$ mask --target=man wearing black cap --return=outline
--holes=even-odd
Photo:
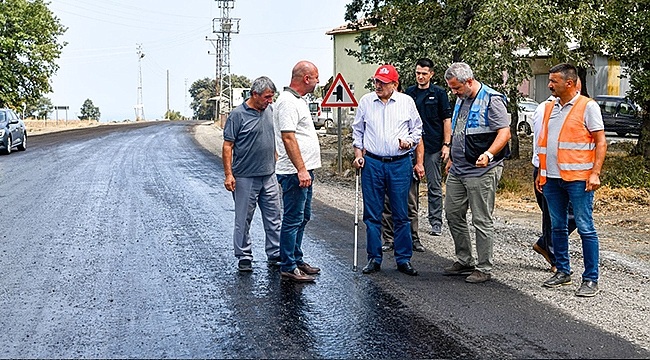
[[[396,91],[399,83],[399,76],[393,65],[382,65],[377,70],[374,77],[375,92],[367,94],[360,99],[353,124],[353,143],[355,155],[353,167],[362,169],[362,184],[364,207],[363,219],[367,229],[367,243],[368,263],[363,269],[364,275],[380,271],[382,259],[381,224],[384,200],[385,196],[389,197],[394,227],[394,252],[398,270],[408,275],[416,276],[417,272],[410,263],[413,251],[410,224],[407,214],[407,201],[413,170],[409,153],[419,143],[422,129],[422,123],[414,101],[410,96]]]

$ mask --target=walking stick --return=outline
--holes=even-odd
[[[357,257],[358,235],[358,217],[359,195],[359,185],[360,169],[356,169],[355,178],[355,199],[354,234],[354,244],[353,271],[356,272],[357,270]]]

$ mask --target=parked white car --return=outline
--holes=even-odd
[[[532,99],[526,98],[518,103],[519,108],[518,117],[518,122],[517,129],[519,133],[523,133],[527,135],[532,134],[533,124],[533,114],[539,104],[539,103]]]

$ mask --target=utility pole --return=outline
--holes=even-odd
[[[208,50],[208,54],[215,55],[215,107],[214,120],[216,124],[219,120],[220,108],[221,100],[220,89],[221,89],[220,85],[221,63],[222,65],[221,56],[221,46],[222,38],[217,38],[211,39],[206,36],[206,41],[210,41],[216,51],[213,53]]]
[[[185,78],[184,81],[185,86],[184,97],[183,119],[184,120],[185,120],[187,116],[188,106],[188,78]]]
[[[221,113],[228,114],[231,110],[233,101],[232,90],[232,85],[230,67],[230,38],[231,34],[239,34],[239,18],[230,18],[230,10],[234,8],[234,0],[216,0],[218,6],[221,10],[221,17],[213,19],[213,33],[218,34],[219,42],[218,40],[217,61],[218,61],[217,68],[218,70],[219,92],[217,92],[217,108],[219,109],[217,113],[220,117]],[[224,108],[219,110],[222,99],[224,102]]]
[[[141,65],[142,59],[145,55],[142,50],[142,44],[137,44],[136,52],[138,56],[138,78],[137,97],[137,101],[135,107],[135,111],[136,121],[145,120],[143,100],[142,91],[142,70]]]
[[[166,119],[169,119],[170,113],[170,83],[169,70],[167,70],[167,82],[166,105],[167,103]]]

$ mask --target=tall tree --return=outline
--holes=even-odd
[[[88,99],[86,99],[83,104],[80,110],[81,116],[79,116],[80,121],[81,120],[99,120],[100,118],[100,111],[98,107],[94,106],[92,100]]]
[[[42,96],[35,102],[30,103],[32,104],[27,104],[25,113],[26,116],[30,116],[42,119],[46,119],[48,114],[53,107],[53,105],[50,99],[46,97]]]
[[[65,43],[59,41],[59,37],[63,35],[66,29],[48,8],[44,0],[2,0],[0,4],[0,106],[8,106],[19,107],[23,103],[29,104],[37,102],[42,95],[50,92],[51,88],[49,81],[50,77],[58,70],[58,66],[55,62],[59,57]]]
[[[520,157],[517,133],[518,113],[517,103],[521,96],[518,88],[522,81],[532,77],[530,61],[540,54],[552,54],[552,61],[571,61],[580,66],[588,65],[587,58],[583,53],[574,51],[568,46],[575,40],[571,36],[580,35],[592,26],[582,23],[592,11],[588,6],[580,5],[591,1],[527,0],[450,0],[446,1],[392,0],[354,0],[347,6],[346,20],[358,23],[361,19],[377,26],[374,33],[362,33],[358,40],[367,50],[364,54],[366,61],[378,63],[389,62],[395,65],[399,70],[405,85],[414,83],[413,62],[420,57],[429,57],[437,64],[435,82],[444,86],[443,73],[452,62],[464,61],[472,67],[478,80],[491,86],[508,96],[511,116],[512,157]],[[556,6],[560,3],[571,3],[560,10]],[[351,54],[361,58],[361,53],[352,51]],[[578,8],[583,14],[575,15]]]
[[[636,154],[643,155],[646,165],[650,170],[650,1],[646,0],[635,1],[629,0],[606,0],[605,5],[606,21],[602,22],[601,32],[607,39],[608,45],[607,49],[611,55],[621,61],[627,70],[624,75],[629,78],[630,90],[627,95],[634,101],[642,107],[643,121],[642,131],[635,149]]]
[[[195,81],[190,87],[189,92],[192,99],[191,106],[195,118],[200,119],[213,119],[215,114],[215,101],[208,100],[215,97],[217,93],[217,85],[214,79],[204,78]],[[252,81],[245,76],[241,75],[232,74],[231,78],[232,87],[243,88],[247,88],[251,86]]]
[[[215,102],[208,99],[215,97],[217,92],[215,79],[205,78],[195,81],[190,87],[189,92],[192,99],[191,105],[195,119],[213,119],[215,112]]]

